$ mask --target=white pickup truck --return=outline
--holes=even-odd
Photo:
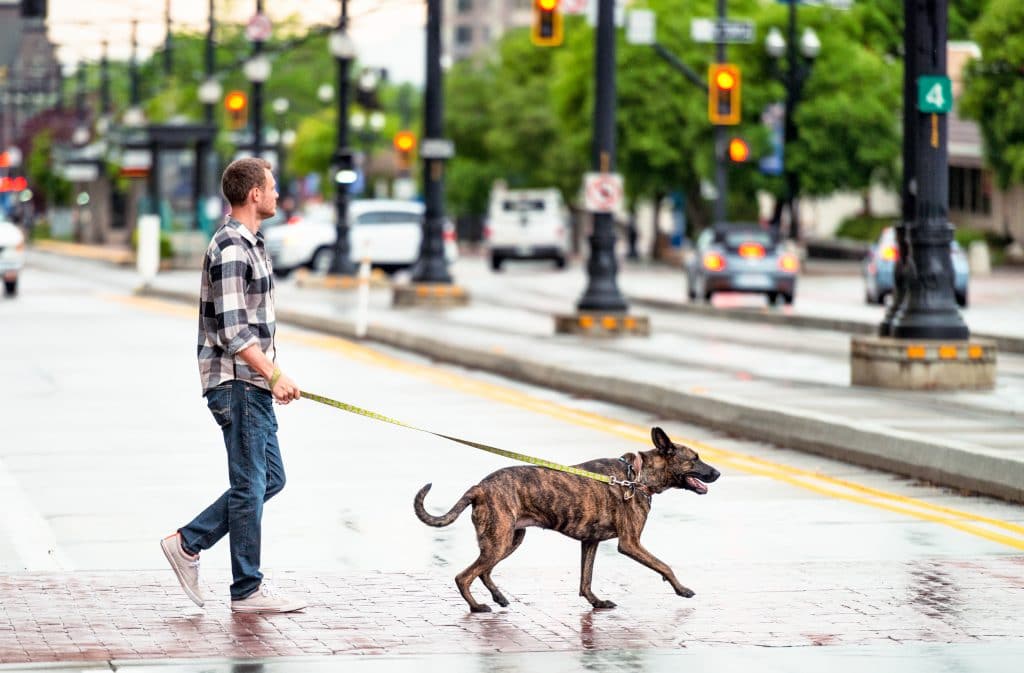
[[[4,286],[4,295],[9,297],[17,294],[18,276],[20,271],[24,264],[25,258],[25,240],[22,231],[12,223],[0,219],[0,276],[3,280]]]

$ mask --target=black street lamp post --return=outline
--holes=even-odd
[[[595,73],[596,97],[594,113],[593,162],[594,169],[603,173],[613,172],[615,167],[616,140],[615,134],[616,101],[614,0],[599,0],[596,36]],[[617,285],[617,264],[614,251],[615,239],[613,216],[607,212],[596,212],[592,214],[593,222],[590,239],[590,254],[587,265],[588,285],[577,305],[578,311],[601,311],[617,313],[626,313],[628,306]]]
[[[412,276],[413,283],[432,283],[451,284],[452,280],[444,253],[443,229],[445,220],[444,197],[444,158],[426,156],[421,143],[425,208],[420,254]],[[441,63],[442,0],[427,0],[426,53],[426,78],[424,116],[424,139],[444,139],[443,122],[443,77]]]
[[[329,37],[329,48],[337,63],[337,124],[336,145],[334,157],[334,171],[336,222],[336,237],[330,269],[330,274],[350,276],[355,275],[356,269],[351,259],[348,218],[349,186],[354,179],[352,152],[349,146],[349,127],[348,114],[350,99],[350,69],[356,53],[347,32],[348,16],[347,0],[341,0],[341,10],[337,30]]]
[[[914,86],[905,86],[905,111],[913,131],[912,160],[909,164],[913,172],[908,187],[913,194],[913,217],[906,225],[907,253],[904,264],[905,294],[901,305],[891,319],[891,337],[902,338],[967,340],[969,331],[960,314],[955,301],[950,250],[954,229],[948,220],[948,151],[947,116],[949,101],[941,83],[948,85],[947,68],[947,52],[948,0],[905,0],[904,6],[908,40],[905,49],[908,58],[917,61],[906,70],[915,76]],[[921,88],[939,87],[937,97],[928,96],[922,100]],[[937,107],[923,112],[924,101]]]
[[[774,60],[786,56],[786,70],[782,77],[786,92],[784,119],[784,148],[787,153],[800,134],[795,123],[795,113],[802,99],[805,84],[811,72],[814,60],[820,52],[821,44],[817,34],[809,28],[805,30],[801,38],[797,40],[797,1],[789,2],[788,38],[784,38],[778,28],[772,28],[766,39],[766,50]],[[784,196],[776,202],[771,222],[776,231],[780,230],[783,207],[788,208],[790,220],[789,238],[796,240],[800,239],[800,223],[798,202],[800,189],[800,176],[791,166],[791,162],[787,156],[784,165]]]
[[[259,36],[253,40],[253,48],[251,57],[245,66],[245,74],[252,86],[251,111],[252,153],[254,157],[261,157],[263,153],[263,85],[269,76],[270,66],[269,62],[263,54],[263,37]],[[257,0],[257,15],[263,15],[263,0]]]

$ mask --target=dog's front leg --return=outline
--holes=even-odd
[[[599,542],[594,540],[583,540],[582,545],[580,595],[584,597],[596,608],[609,609],[617,606],[614,602],[597,598],[592,592],[591,587],[594,563]]]
[[[641,545],[638,539],[628,538],[620,538],[618,546],[619,552],[658,572],[664,579],[670,583],[677,594],[687,598],[694,596],[694,592],[680,583],[669,566],[658,559]]]

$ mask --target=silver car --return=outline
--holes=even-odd
[[[710,301],[714,294],[720,292],[756,293],[765,295],[771,304],[781,300],[787,304],[793,303],[799,266],[798,257],[787,250],[774,232],[754,223],[720,223],[703,231],[697,239],[694,254],[687,259],[686,270],[689,300],[694,301]]]

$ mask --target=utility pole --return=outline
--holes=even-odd
[[[791,148],[796,138],[795,112],[802,84],[798,80],[799,76],[797,28],[797,0],[790,0],[787,48],[786,101],[786,109],[784,123],[784,148]],[[786,161],[784,170],[785,190],[785,199],[790,218],[789,239],[796,241],[800,239],[800,223],[798,202],[799,186],[799,178],[790,161]]]
[[[595,81],[596,93],[592,150],[592,165],[594,170],[601,173],[612,173],[615,169],[616,143],[616,96],[614,0],[598,0],[598,22],[595,34]],[[611,212],[593,212],[592,217],[593,223],[590,244],[590,254],[587,265],[588,285],[577,305],[579,311],[602,311],[614,313],[626,313],[628,306],[617,285],[617,262],[615,258],[615,236],[613,216]]]
[[[715,176],[717,196],[714,207],[714,219],[715,223],[727,221],[727,204],[728,178],[726,162],[727,128],[722,125],[715,125],[714,130]],[[716,45],[716,63],[727,63],[727,49],[724,35],[719,35]],[[717,0],[717,13],[719,22],[724,24],[727,17],[727,0]]]
[[[100,64],[100,96],[101,100],[100,111],[100,115],[107,119],[111,113],[110,81],[109,72],[108,47],[108,41],[104,39],[101,44],[102,48]]]
[[[214,0],[209,0],[208,7],[208,28],[205,43],[205,74],[207,81],[211,81],[215,75],[216,66],[215,45],[215,31],[216,27],[215,18],[215,4]],[[206,103],[204,106],[204,122],[208,125],[214,124],[214,107],[215,103]]]
[[[252,145],[253,156],[258,158],[262,157],[263,151],[263,81],[257,79],[252,81],[252,100],[251,111],[253,140]],[[263,39],[253,40],[252,62],[258,61],[263,50]],[[257,15],[263,15],[263,0],[257,0],[256,7]]]
[[[141,100],[140,93],[137,55],[138,45],[137,32],[138,24],[138,20],[132,20],[131,25],[131,53],[129,63],[130,95],[130,103],[132,108],[138,108]]]
[[[912,168],[914,174],[908,190],[915,193],[913,220],[907,228],[908,253],[904,267],[906,278],[905,299],[892,320],[891,333],[895,338],[942,339],[968,339],[969,331],[955,303],[952,262],[950,252],[954,229],[948,220],[948,113],[951,108],[952,97],[947,70],[948,0],[904,0],[907,35],[913,39],[905,45],[905,52],[918,60],[916,70],[917,80],[912,97],[903,101],[912,121],[914,142]]]
[[[433,283],[452,284],[452,279],[444,253],[443,229],[445,221],[444,198],[444,159],[439,157],[427,157],[421,142],[425,209],[420,253],[411,279],[416,283]],[[442,0],[427,0],[426,69],[424,124],[424,139],[443,139],[443,78],[441,66],[441,52]]]

